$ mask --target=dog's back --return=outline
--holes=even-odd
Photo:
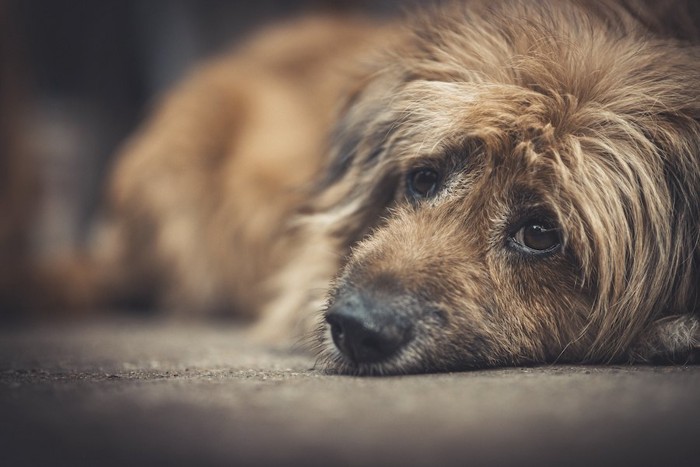
[[[110,177],[106,200],[91,245],[84,255],[33,262],[30,275],[14,269],[2,292],[6,308],[42,309],[60,315],[66,310],[102,307],[163,309],[189,315],[220,313],[253,317],[270,296],[265,280],[288,260],[290,250],[287,221],[297,210],[310,188],[310,181],[323,165],[326,141],[334,119],[347,97],[367,74],[364,58],[377,42],[391,37],[391,31],[368,19],[312,16],[265,29],[231,53],[203,64],[164,97],[142,129],[128,141],[118,155]],[[18,281],[25,284],[20,290],[15,286]]]

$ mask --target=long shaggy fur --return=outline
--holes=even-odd
[[[697,343],[699,240],[698,225],[700,178],[699,87],[700,71],[698,49],[664,31],[663,23],[651,24],[640,20],[654,15],[637,3],[632,11],[614,3],[558,2],[470,2],[420,17],[374,82],[379,82],[341,123],[349,128],[346,138],[357,139],[352,156],[342,153],[334,156],[353,159],[338,182],[347,186],[337,197],[335,225],[329,234],[353,231],[353,226],[370,224],[376,217],[358,220],[379,199],[372,189],[395,176],[394,185],[408,169],[457,155],[449,170],[462,172],[450,181],[451,191],[420,210],[391,199],[384,224],[354,248],[340,282],[358,266],[364,276],[390,259],[378,255],[362,265],[363,256],[380,254],[396,245],[403,249],[426,248],[444,264],[430,265],[429,258],[391,251],[402,259],[393,269],[426,286],[444,268],[451,272],[428,292],[458,323],[436,332],[434,323],[418,334],[423,338],[393,363],[356,368],[330,346],[324,326],[319,332],[331,364],[372,373],[558,360],[599,362],[626,359],[647,360],[670,354],[682,360]],[[564,260],[557,264],[509,262],[493,249],[501,247],[491,231],[505,229],[518,211],[543,210],[555,218],[564,235]],[[490,312],[469,316],[468,309],[489,308]],[[407,235],[422,220],[422,232]],[[495,297],[481,297],[483,290],[495,291]],[[357,235],[344,241],[350,246],[359,239]],[[478,339],[477,349],[469,348],[472,339]],[[328,208],[320,210],[322,218],[328,218]],[[457,263],[448,266],[445,256]],[[469,236],[479,237],[472,246]]]
[[[311,331],[322,361],[329,369],[366,374],[419,372],[544,362],[687,361],[698,350],[700,261],[700,55],[697,8],[690,2],[537,1],[460,1],[411,15],[399,24],[373,25],[325,19],[311,20],[268,34],[235,56],[208,66],[174,93],[121,158],[112,181],[110,215],[99,252],[101,272],[94,289],[113,297],[150,297],[165,308],[185,311],[235,310],[259,317],[255,332],[270,339]],[[396,355],[378,363],[356,364],[333,347],[322,312],[342,296],[359,291],[397,298],[395,309],[413,322],[414,339]],[[512,239],[519,225],[531,218],[546,219],[558,227],[562,246],[552,255],[531,256],[513,249]],[[425,166],[441,175],[435,196],[416,201],[408,194],[407,175]]]

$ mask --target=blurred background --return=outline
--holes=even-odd
[[[0,274],[13,274],[12,267],[29,249],[48,256],[73,252],[85,241],[91,221],[100,204],[103,182],[115,150],[145,117],[154,99],[175,82],[199,60],[225,51],[263,25],[312,12],[363,13],[375,16],[388,16],[415,2],[396,0],[266,0],[246,1],[200,0],[0,0],[0,243]]]

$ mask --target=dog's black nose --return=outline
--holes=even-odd
[[[354,295],[337,301],[326,313],[326,320],[330,326],[332,338],[337,348],[347,357],[355,363],[368,363],[381,361],[398,352],[412,338],[412,328],[410,320],[406,317],[401,315],[401,310],[392,306],[390,301],[378,301]]]

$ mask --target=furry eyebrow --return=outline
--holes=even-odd
[[[476,157],[483,153],[483,143],[473,138],[469,137],[458,143],[448,143],[438,149],[430,154],[426,154],[418,157],[418,160],[427,160],[434,164],[441,165],[452,170],[461,170],[467,167],[476,161]]]

